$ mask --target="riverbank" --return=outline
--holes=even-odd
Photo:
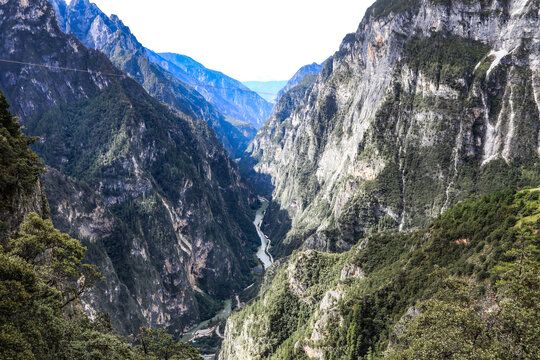
[[[269,251],[271,244],[271,240],[262,232],[261,227],[263,220],[269,205],[269,201],[262,197],[258,197],[261,202],[261,207],[257,210],[255,218],[253,223],[256,227],[257,233],[260,239],[261,243],[256,255],[263,264],[264,269],[267,269],[274,261],[272,256]]]
[[[202,322],[190,331],[184,334],[181,338],[182,341],[189,342],[201,350],[210,352],[212,347],[220,343],[223,337],[222,332],[224,330],[225,322],[233,310],[239,309],[246,304],[242,301],[247,301],[255,295],[250,293],[257,288],[256,284],[263,278],[258,274],[258,280],[230,299],[224,301],[222,310],[211,319]],[[253,223],[255,227],[260,240],[260,245],[256,254],[261,263],[264,271],[275,261],[270,253],[271,240],[262,232],[261,227],[264,217],[269,206],[269,201],[262,197],[258,197],[261,205],[256,211]],[[205,354],[204,359],[213,359],[217,354]],[[261,273],[261,268],[257,267],[255,271]]]

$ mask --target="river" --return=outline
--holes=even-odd
[[[271,240],[264,234],[260,228],[269,204],[268,200],[262,197],[259,197],[261,204],[260,208],[257,210],[255,218],[253,224],[255,225],[261,244],[256,254],[262,263],[266,270],[273,262],[273,258],[269,251]]]
[[[239,308],[240,304],[240,299],[237,294],[233,299],[228,299],[224,303],[224,308],[211,319],[202,322],[196,327],[182,336],[182,341],[185,341],[195,343],[199,337],[210,337],[214,332],[220,337],[224,336],[219,332],[219,326],[230,316],[233,307],[232,300],[235,299]],[[265,270],[274,262],[272,255],[269,253],[269,249],[271,242],[269,238],[263,233],[260,227],[269,205],[269,201],[263,197],[259,197],[261,204],[260,208],[256,211],[255,218],[253,222],[255,226],[261,242],[256,255],[262,263]],[[204,357],[206,359],[214,359],[216,355],[214,354],[209,354]],[[246,288],[247,289],[254,285],[254,283]]]
[[[186,342],[191,341],[200,337],[211,336],[216,329],[219,325],[221,321],[226,320],[230,315],[232,311],[232,301],[233,300],[229,299],[224,302],[224,308],[217,314],[213,318],[209,320],[204,321],[198,324],[199,325],[187,333],[183,334],[181,340]]]

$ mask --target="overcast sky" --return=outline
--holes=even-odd
[[[239,80],[288,80],[300,66],[316,61],[321,62],[336,51],[345,35],[356,30],[367,8],[375,0],[169,0],[90,0],[95,3],[108,15],[117,14],[143,45],[157,52],[174,52],[190,56],[207,67],[220,71]]]

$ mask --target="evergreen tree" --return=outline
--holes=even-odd
[[[483,308],[482,300],[490,295],[482,293],[482,287],[470,280],[458,278],[448,278],[445,283],[445,287],[433,298],[418,305],[422,313],[410,323],[407,331],[399,340],[397,348],[384,355],[388,359],[509,359],[540,359],[540,269],[538,259],[538,251],[534,245],[524,246],[519,249],[514,249],[506,253],[507,257],[512,258],[513,262],[505,262],[495,268],[500,278],[496,285],[497,294],[489,310]]]

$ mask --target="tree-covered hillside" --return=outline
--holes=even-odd
[[[453,207],[425,229],[411,233],[379,233],[367,237],[349,251],[342,254],[329,254],[310,250],[294,253],[274,268],[275,277],[268,274],[258,300],[231,317],[228,323],[221,359],[242,359],[248,354],[266,359],[363,359],[380,358],[403,359],[459,359],[502,358],[531,359],[540,356],[538,326],[540,319],[538,310],[539,258],[537,249],[540,245],[540,189],[517,191],[510,190],[468,200]]]
[[[84,264],[86,248],[78,241],[54,228],[51,221],[43,218],[49,214],[43,210],[40,215],[28,210],[33,209],[47,209],[46,199],[40,190],[39,179],[43,167],[38,157],[30,150],[29,145],[34,139],[24,135],[18,122],[8,111],[8,104],[0,93],[0,148],[2,155],[0,162],[0,213],[2,217],[0,244],[0,360],[99,360],[111,359],[122,360],[151,359],[200,359],[196,350],[184,343],[176,343],[171,335],[166,334],[163,330],[157,331],[142,328],[137,336],[131,339],[123,338],[116,334],[110,323],[108,314],[98,313],[89,318],[82,310],[80,296],[102,279],[96,266]],[[25,218],[20,228],[18,218]]]
[[[257,264],[255,253],[258,242],[250,206],[256,199],[241,178],[237,167],[199,111],[179,111],[169,108],[148,94],[142,86],[115,67],[101,52],[87,48],[73,36],[61,32],[52,4],[46,0],[19,1],[7,0],[0,4],[0,46],[5,52],[0,66],[0,86],[15,114],[20,117],[26,134],[39,137],[32,147],[50,170],[43,182],[50,200],[50,217],[58,229],[80,240],[87,246],[90,260],[101,267],[107,279],[85,297],[87,311],[109,311],[113,325],[125,334],[136,332],[140,326],[161,326],[178,335],[193,328],[226,300],[252,283],[251,267]],[[23,221],[19,214],[42,210],[19,203],[11,204],[17,211],[10,224]],[[36,205],[40,184],[28,203]]]
[[[30,213],[16,236],[0,244],[0,359],[7,360],[104,360],[110,359],[121,360],[153,359],[157,360],[188,359],[201,359],[196,350],[188,344],[175,342],[172,336],[164,332],[141,328],[138,335],[130,339],[117,335],[110,323],[108,314],[100,313],[90,317],[84,314],[80,305],[79,298],[100,276],[95,267],[82,263],[86,250],[78,241],[55,229],[50,220],[43,220],[38,214]]]

